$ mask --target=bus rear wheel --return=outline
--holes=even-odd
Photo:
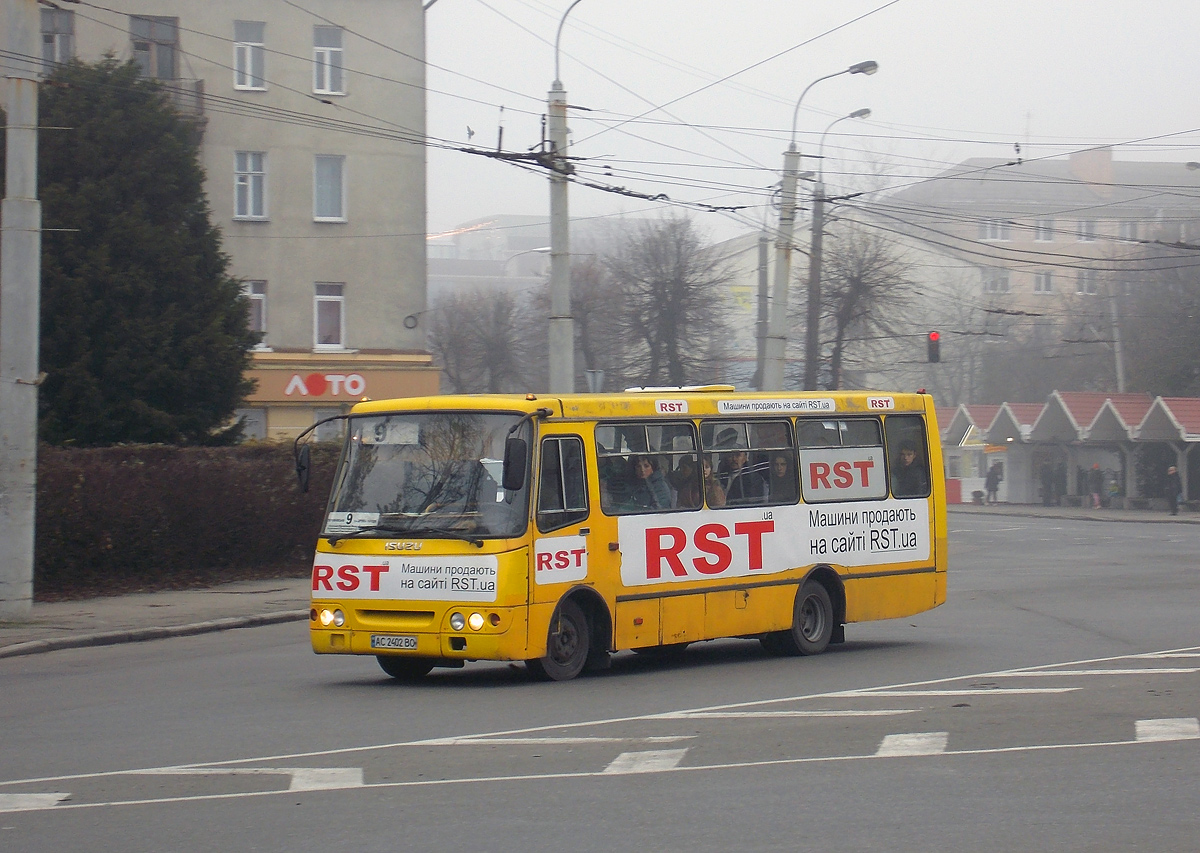
[[[428,674],[434,666],[434,661],[427,658],[419,658],[390,655],[377,655],[377,660],[382,670],[388,675],[399,680],[413,680],[421,678]]]
[[[552,619],[549,630],[546,656],[526,661],[527,670],[537,679],[563,681],[575,678],[584,668],[590,648],[590,629],[585,615],[579,605],[569,599],[561,602]]]
[[[790,630],[769,633],[760,638],[760,642],[769,653],[784,655],[815,655],[825,651],[832,637],[834,626],[833,608],[829,594],[823,585],[814,580],[808,580],[802,586],[796,597],[793,610],[793,623]]]

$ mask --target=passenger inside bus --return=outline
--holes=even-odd
[[[790,453],[777,452],[771,454],[770,473],[768,484],[769,498],[771,503],[795,503],[798,498],[797,484]]]
[[[930,488],[929,479],[918,453],[916,443],[911,440],[903,440],[899,446],[899,451],[892,460],[891,482],[893,497],[923,497],[928,495]]]
[[[673,505],[671,489],[656,458],[646,455],[632,457],[632,470],[633,478],[626,502],[630,511],[671,509]]]

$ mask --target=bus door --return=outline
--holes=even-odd
[[[585,442],[573,424],[542,424],[536,459],[535,475],[537,483],[533,520],[529,594],[530,607],[547,610],[542,619],[531,616],[530,624],[534,626],[546,623],[554,606],[566,591],[576,584],[595,585],[597,556],[605,552],[605,543],[599,543],[590,521],[592,497],[589,493],[589,474],[585,460]]]

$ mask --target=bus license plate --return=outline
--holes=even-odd
[[[418,649],[417,637],[409,635],[371,635],[370,648],[412,650]]]

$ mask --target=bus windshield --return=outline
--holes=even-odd
[[[349,420],[347,445],[328,509],[322,535],[347,535],[425,537],[510,537],[522,535],[526,529],[529,477],[520,491],[508,491],[501,487],[504,446],[510,429],[521,415],[468,412],[431,412],[354,417]],[[515,435],[529,441],[532,428],[525,422]]]

